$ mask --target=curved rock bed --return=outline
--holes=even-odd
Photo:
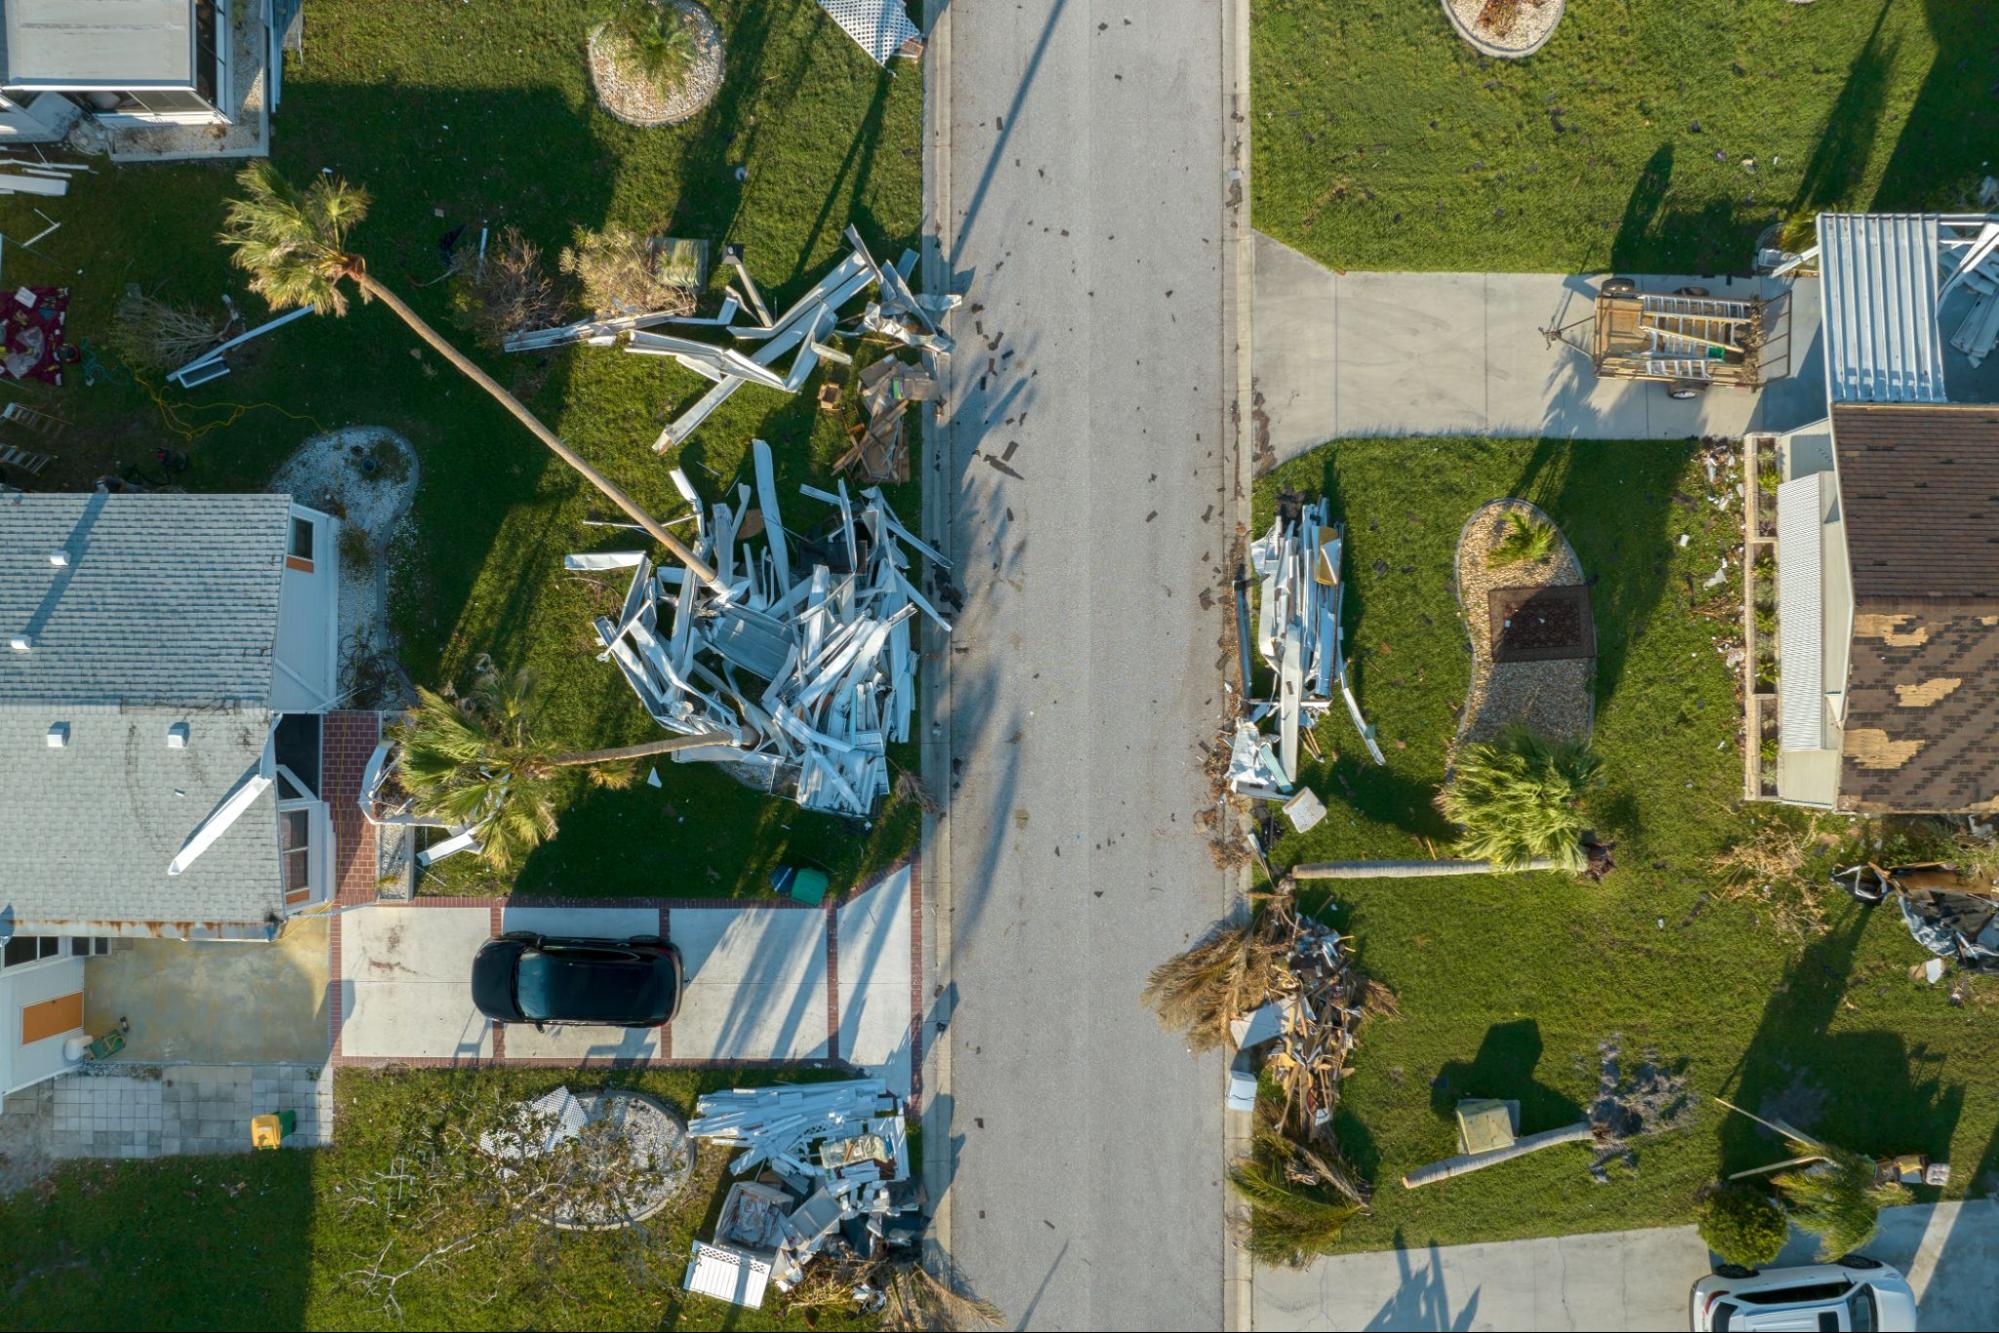
[[[635,127],[650,128],[681,123],[693,117],[715,97],[724,79],[724,45],[719,25],[703,6],[692,0],[661,0],[661,8],[678,11],[681,21],[694,26],[697,57],[684,79],[676,87],[666,87],[631,66],[620,43],[607,35],[605,24],[592,29],[587,42],[588,65],[600,106],[612,117]]]
[[[1545,560],[1492,567],[1486,557],[1503,532],[1502,521],[1518,515],[1554,525],[1538,507],[1516,498],[1491,501],[1472,514],[1461,532],[1455,555],[1455,585],[1471,642],[1473,669],[1454,745],[1492,741],[1514,724],[1523,724],[1548,739],[1587,742],[1593,722],[1594,657],[1494,662],[1489,602],[1494,589],[1571,586],[1583,584],[1583,572],[1574,550],[1560,533],[1555,548]]]
[[[1517,59],[1535,53],[1550,40],[1564,12],[1566,0],[1477,0],[1442,0],[1443,9],[1459,36],[1481,53],[1495,58]],[[1496,21],[1490,26],[1480,24],[1481,17]]]

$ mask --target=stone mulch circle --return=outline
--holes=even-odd
[[[635,127],[650,128],[681,123],[693,117],[713,99],[723,83],[724,49],[720,25],[697,0],[655,0],[663,10],[669,6],[696,29],[697,57],[680,86],[668,89],[629,66],[621,57],[617,43],[607,36],[607,25],[600,24],[590,32],[587,44],[589,68],[600,106],[612,117]]]
[[[1566,0],[1441,0],[1444,12],[1461,38],[1481,53],[1495,58],[1518,59],[1534,53],[1547,43],[1563,15]]]
[[[563,1230],[611,1230],[632,1226],[657,1213],[687,1188],[694,1170],[694,1149],[684,1117],[658,1099],[636,1092],[579,1093],[576,1100],[592,1118],[581,1134],[580,1150],[587,1154],[586,1165],[599,1163],[608,1171],[630,1171],[632,1183],[626,1189],[607,1195],[589,1191],[555,1201],[541,1219]]]
[[[1594,681],[1594,628],[1588,625],[1589,655],[1577,656],[1572,645],[1560,646],[1557,658],[1532,649],[1494,661],[1492,608],[1516,606],[1545,589],[1550,602],[1572,602],[1580,595],[1583,618],[1589,615],[1583,572],[1574,550],[1557,529],[1557,546],[1545,561],[1488,567],[1487,554],[1503,533],[1503,521],[1524,516],[1554,526],[1548,516],[1529,502],[1511,498],[1491,501],[1470,515],[1461,531],[1454,558],[1455,586],[1470,640],[1473,668],[1454,746],[1494,741],[1513,724],[1522,724],[1552,740],[1587,742],[1593,725]]]

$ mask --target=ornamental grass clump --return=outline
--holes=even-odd
[[[1461,828],[1456,851],[1466,859],[1485,860],[1502,869],[1517,869],[1544,858],[1560,868],[1582,871],[1588,860],[1580,838],[1584,830],[1583,798],[1601,782],[1601,760],[1584,745],[1552,741],[1523,728],[1514,728],[1493,742],[1467,745],[1457,757],[1454,776],[1437,798],[1440,810]]]

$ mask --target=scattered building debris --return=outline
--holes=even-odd
[[[1301,734],[1309,732],[1330,709],[1336,687],[1369,754],[1379,766],[1386,761],[1352,691],[1343,646],[1343,527],[1330,520],[1330,505],[1324,500],[1308,503],[1293,492],[1279,494],[1277,520],[1267,535],[1250,545],[1250,564],[1261,581],[1254,631],[1257,649],[1276,677],[1276,700],[1246,700],[1248,712],[1235,726],[1226,781],[1231,791],[1253,799],[1286,800],[1295,788]],[[1275,745],[1260,725],[1275,720]]]
[[[729,1164],[733,1176],[757,1175],[733,1185],[725,1199],[712,1241],[695,1241],[683,1288],[750,1308],[759,1308],[769,1284],[786,1293],[797,1287],[806,1265],[823,1253],[850,1262],[870,1261],[889,1247],[913,1248],[920,1234],[921,1193],[911,1174],[906,1127],[900,1103],[878,1078],[811,1085],[784,1085],[714,1094],[699,1099],[689,1135],[744,1150]]]
[[[656,1213],[686,1188],[692,1176],[693,1160],[687,1126],[678,1114],[648,1095],[615,1090],[574,1094],[565,1086],[507,1109],[494,1129],[479,1134],[479,1150],[495,1163],[503,1180],[534,1163],[542,1186],[530,1211],[541,1220],[564,1230],[607,1230],[631,1226]],[[546,1168],[550,1159],[559,1159],[553,1174]]]
[[[885,68],[896,55],[920,56],[924,47],[920,32],[908,16],[903,0],[818,0],[820,7],[879,65]]]
[[[1999,888],[1950,864],[1935,862],[1884,867],[1867,863],[1833,870],[1833,881],[1863,903],[1873,905],[1893,895],[1910,935],[1937,959],[1953,961],[1966,971],[1999,974]]]
[[[834,494],[803,485],[800,492],[837,510],[830,529],[816,538],[786,525],[780,515],[771,449],[759,439],[752,444],[757,487],[739,486],[735,502],[703,507],[684,474],[675,468],[672,478],[695,510],[696,552],[715,567],[727,592],[718,592],[674,567],[658,567],[641,551],[570,555],[569,570],[634,569],[621,613],[595,621],[599,640],[660,726],[685,735],[720,733],[730,741],[675,751],[674,762],[718,762],[746,785],[788,797],[808,809],[865,817],[891,788],[886,746],[910,738],[918,662],[910,623],[919,611],[948,633],[951,627],[914,585],[905,546],[943,569],[950,563],[901,524],[877,487],[850,498],[843,481]]]
[[[867,366],[860,372],[861,396],[868,420],[849,429],[854,444],[835,462],[835,471],[851,471],[868,484],[901,484],[909,478],[909,451],[905,443],[904,415],[911,403],[929,401],[937,396],[938,383],[929,370],[888,356]]]

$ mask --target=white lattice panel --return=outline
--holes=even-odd
[[[919,31],[908,17],[903,0],[818,0],[819,5],[880,65],[886,66],[906,40],[919,36]]]

